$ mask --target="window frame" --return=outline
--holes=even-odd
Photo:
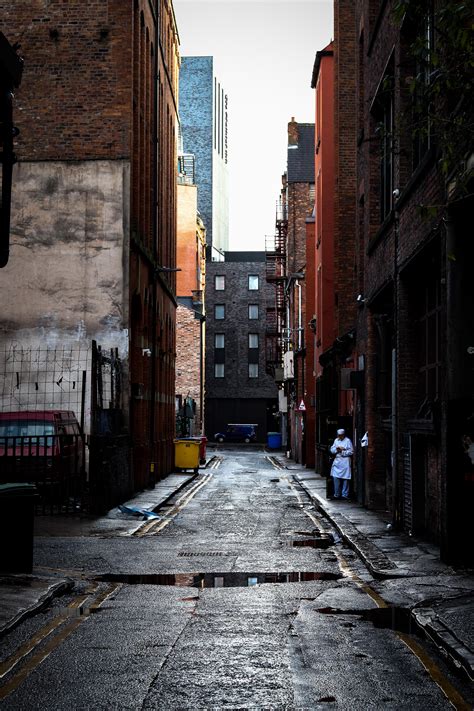
[[[254,350],[259,349],[259,333],[252,332],[248,332],[248,346],[249,350]],[[255,337],[256,339],[256,345],[251,345],[251,337]]]
[[[260,282],[259,275],[257,274],[248,274],[248,291],[259,291],[260,287]],[[251,280],[256,280],[256,286],[252,286],[251,284]]]
[[[214,277],[214,290],[217,291],[225,291],[226,287],[226,279],[225,275],[219,274],[218,276],[217,273]],[[222,280],[222,282],[223,286],[218,286],[218,280]]]
[[[225,320],[226,315],[225,314],[226,309],[225,308],[225,304],[220,303],[214,305],[214,320]],[[219,307],[223,309],[222,310],[223,315],[219,316],[217,315]]]
[[[248,366],[248,375],[249,379],[258,379],[259,375],[259,364],[257,363],[250,363],[249,361]],[[252,374],[251,370],[255,370],[255,374]]]
[[[217,379],[225,378],[225,364],[223,363],[214,363],[214,378],[219,378]],[[222,374],[218,374],[218,370],[219,371],[222,370]]]
[[[251,303],[253,304],[248,304],[248,319],[251,320],[259,320],[260,317],[259,312],[259,304],[257,304]],[[251,313],[251,309],[255,307],[257,315],[252,317]]]

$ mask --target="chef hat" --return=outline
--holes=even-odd
[[[340,435],[345,434],[345,430],[343,429],[338,429],[337,431],[337,435]]]

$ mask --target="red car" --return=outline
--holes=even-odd
[[[73,411],[52,410],[48,411],[38,410],[37,411],[0,412],[0,481],[33,481],[38,483],[67,475],[80,474],[84,465],[84,444],[79,425]]]

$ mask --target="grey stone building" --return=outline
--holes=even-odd
[[[214,58],[210,56],[191,56],[182,58],[180,77],[179,109],[184,153],[195,155],[195,183],[198,187],[198,208],[206,228],[208,251],[209,258],[215,261],[222,260],[224,252],[228,249],[229,231],[228,132],[228,97],[220,81],[215,75]]]
[[[274,380],[266,371],[265,336],[267,307],[273,304],[274,294],[271,286],[266,281],[265,252],[226,252],[224,262],[209,262],[207,272],[206,301],[207,316],[206,325],[206,435],[211,439],[229,423],[256,423],[258,441],[265,441],[267,432],[278,430],[277,389]]]

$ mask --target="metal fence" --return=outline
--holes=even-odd
[[[51,410],[66,410],[74,412],[82,430],[87,429],[90,409],[88,408],[86,388],[91,365],[91,348],[83,346],[59,347],[26,347],[11,342],[0,354],[0,412]]]

